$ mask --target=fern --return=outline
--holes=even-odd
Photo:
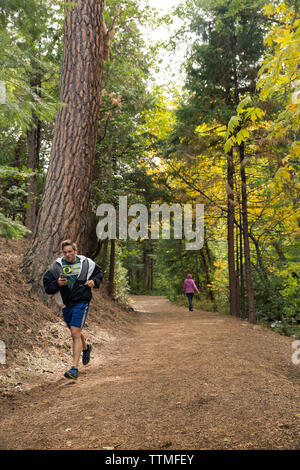
[[[3,213],[0,210],[0,236],[4,237],[7,240],[21,238],[27,233],[31,231],[24,226],[24,225],[17,221],[15,221],[9,218],[5,217]]]

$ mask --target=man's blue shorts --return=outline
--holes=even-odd
[[[79,303],[75,305],[68,307],[63,308],[62,311],[64,320],[69,328],[72,326],[79,328],[83,328],[86,320],[89,308],[89,303],[83,302],[85,303]]]

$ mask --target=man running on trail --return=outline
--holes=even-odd
[[[70,330],[73,343],[73,362],[72,366],[64,375],[66,378],[77,379],[79,362],[82,353],[82,363],[85,365],[89,363],[92,349],[92,344],[86,342],[85,338],[82,332],[87,316],[92,295],[91,288],[98,288],[102,279],[102,272],[100,267],[93,261],[85,256],[77,255],[77,249],[76,244],[69,240],[64,240],[61,245],[61,248],[64,256],[56,260],[45,274],[43,280],[45,292],[50,295],[55,295],[57,303],[64,306],[62,310],[64,320]]]

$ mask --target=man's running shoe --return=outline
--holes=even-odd
[[[87,348],[86,350],[83,350],[82,355],[82,361],[83,365],[87,365],[90,361],[91,352],[93,347],[94,346],[90,343],[88,343]]]
[[[74,367],[71,368],[71,369],[66,372],[65,371],[64,377],[72,379],[77,379],[78,377],[78,369]]]

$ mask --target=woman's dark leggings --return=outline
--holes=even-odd
[[[193,308],[192,300],[193,298],[194,293],[187,293],[186,295],[188,299],[189,305],[189,310],[192,310]]]

